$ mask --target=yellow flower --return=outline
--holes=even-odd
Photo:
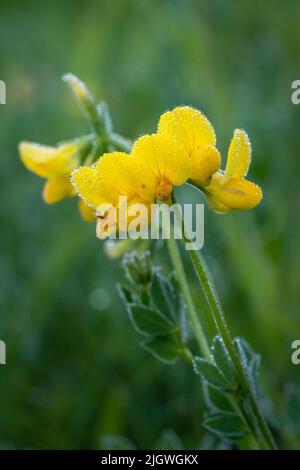
[[[254,183],[245,179],[251,162],[251,144],[245,131],[236,128],[230,144],[228,154],[226,167],[224,172],[217,172],[213,177],[209,186],[202,188],[206,195],[212,208],[219,213],[225,213],[233,209],[244,210],[252,209],[259,204],[262,198],[262,192],[260,187]]]
[[[20,157],[25,166],[31,171],[41,177],[47,179],[43,191],[43,199],[48,204],[53,204],[58,202],[67,197],[75,196],[75,193],[69,178],[71,171],[79,164],[78,151],[78,145],[74,144],[64,144],[57,147],[50,147],[28,142],[21,142],[19,146]]]
[[[154,134],[141,137],[134,143],[131,154],[134,164],[131,169],[132,179],[137,195],[151,203],[157,199],[165,201],[169,201],[173,186],[177,186],[183,184],[188,179],[190,171],[190,161],[186,157],[181,145],[177,144],[169,135]]]
[[[138,204],[142,204],[148,212],[141,215],[141,227],[147,226],[151,217],[150,205],[157,199],[168,201],[174,185],[180,185],[187,180],[190,168],[190,162],[185,156],[180,145],[176,145],[168,137],[157,134],[142,136],[134,144],[130,155],[122,152],[114,152],[103,155],[93,167],[80,167],[72,172],[72,183],[76,191],[83,200],[96,211],[97,219],[97,236],[102,237],[108,236],[116,230],[122,231],[127,229],[129,225],[133,220],[133,210]],[[120,227],[119,215],[125,211],[127,215]],[[120,196],[127,197],[126,202],[121,202]]]
[[[132,156],[122,152],[113,152],[104,155],[91,167],[80,167],[72,172],[71,179],[72,183],[76,191],[86,204],[92,208],[96,213],[97,219],[97,235],[100,237],[108,236],[116,230],[125,231],[130,220],[127,213],[137,204],[143,204],[149,207],[149,204],[140,197],[135,188],[135,173],[134,169],[136,162]],[[124,220],[121,227],[118,224],[119,218],[119,214],[124,209],[128,220]],[[120,197],[126,197],[126,203]],[[148,224],[148,220],[143,222]]]
[[[160,118],[158,126],[158,132],[163,135],[169,136],[182,146],[186,157],[190,159],[190,167],[189,178],[196,181],[202,185],[209,185],[212,175],[219,170],[221,159],[220,154],[216,147],[216,135],[213,127],[206,117],[199,111],[193,108],[186,106],[181,106],[174,109],[163,114]]]
[[[80,163],[79,152],[80,148],[79,144],[73,143],[63,144],[57,147],[51,147],[29,142],[21,142],[19,146],[20,157],[26,168],[41,177],[46,179],[43,191],[43,200],[48,204],[54,204],[66,198],[76,196],[76,193],[70,181],[70,174]],[[79,200],[79,210],[82,217],[85,221],[90,222],[95,220],[95,214],[93,209],[88,206],[81,200]]]

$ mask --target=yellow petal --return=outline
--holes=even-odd
[[[96,228],[97,237],[103,239],[108,237],[113,234],[120,233],[128,233],[134,230],[138,233],[146,228],[150,222],[151,218],[151,204],[145,201],[136,195],[131,201],[122,201],[116,206],[108,203],[104,203],[99,206],[96,213],[97,217],[97,230]]]
[[[72,172],[71,177],[71,182],[74,188],[78,195],[82,198],[84,202],[94,207],[95,208],[106,200],[101,196],[101,182],[98,174],[95,170],[95,168],[82,166]]]
[[[100,205],[107,202],[117,206],[119,195],[127,196],[130,200],[135,193],[133,185],[131,183],[133,178],[132,174],[133,160],[131,156],[121,152],[112,152],[114,153],[104,154],[93,167],[81,167],[73,171],[71,178],[72,183],[76,191],[83,200],[88,204],[96,208]]]
[[[78,146],[74,144],[64,144],[58,147],[50,147],[28,142],[21,142],[19,146],[19,151],[21,159],[24,164],[29,170],[38,175],[45,178],[50,178],[57,175],[68,175],[78,164]]]
[[[186,106],[177,107],[172,110],[165,113],[160,117],[158,128],[159,133],[171,136],[183,145],[189,156],[190,154],[198,148],[209,145],[214,146],[216,143],[216,138],[214,128],[204,114],[194,108]]]
[[[170,189],[170,183],[175,186],[182,184],[188,179],[190,170],[190,161],[181,145],[175,143],[173,139],[165,135],[157,134],[143,136],[136,141],[133,146],[131,155],[137,161],[133,169],[135,176],[135,188],[140,197],[149,201],[153,201],[157,197],[157,188],[159,187],[164,192],[162,188],[162,182],[164,182],[166,191]]]
[[[206,146],[200,148],[193,151],[191,155],[191,170],[190,175],[191,179],[195,180],[201,185],[205,186],[210,183],[212,175],[219,170],[221,161],[221,157],[219,152],[216,147],[212,146]]]
[[[231,178],[244,178],[248,171],[250,165],[251,159],[251,145],[250,141],[246,132],[240,129],[236,129],[230,144],[228,154],[226,167],[224,175],[224,182]]]
[[[82,199],[79,199],[79,203],[78,205],[80,213],[81,216],[84,221],[89,222],[94,222],[96,219],[95,209],[86,204]]]
[[[43,196],[44,201],[48,204],[53,204],[58,202],[68,197],[72,197],[76,194],[70,182],[69,176],[55,176],[48,179],[44,185]]]
[[[262,191],[260,187],[253,182],[243,179],[232,178],[224,183],[224,174],[218,173],[213,176],[211,184],[204,189],[208,197],[211,206],[215,211],[220,213],[227,212],[232,209],[241,210],[246,210],[251,209],[258,205],[262,198]]]

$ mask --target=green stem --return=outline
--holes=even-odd
[[[112,145],[117,149],[115,150],[121,151],[126,153],[130,153],[132,145],[132,142],[129,140],[120,135],[115,133],[111,133],[109,136],[109,140]]]
[[[237,396],[232,396],[232,394],[228,393],[227,396],[228,399],[234,409],[236,413],[245,424],[248,428],[250,430],[250,434],[246,436],[241,443],[241,445],[243,441],[243,445],[247,444],[246,448],[251,449],[259,450],[264,449],[264,443],[261,442],[261,438],[256,435],[255,427],[251,420],[248,416],[244,409],[241,405]]]
[[[248,396],[257,420],[261,432],[264,439],[266,448],[276,449],[276,445],[268,426],[262,413],[255,397],[249,384],[248,378],[236,350],[228,327],[220,304],[215,291],[209,279],[210,278],[205,261],[201,253],[195,250],[187,250],[195,271],[204,292],[211,314],[216,325],[217,329],[223,340],[227,350],[237,370],[244,393]],[[183,230],[186,241],[191,242],[191,241],[187,235],[186,227],[184,225]],[[172,200],[176,203],[174,196]]]
[[[201,285],[217,328],[222,338],[230,356],[238,372],[244,391],[248,395],[262,433],[268,447],[272,449],[276,448],[273,438],[255,397],[249,385],[246,373],[234,346],[226,321],[219,302],[208,276],[206,264],[201,254],[195,250],[189,250],[189,254],[194,268]]]
[[[187,306],[187,311],[190,317],[194,330],[195,336],[199,345],[201,351],[205,358],[211,361],[211,356],[209,347],[201,324],[198,317],[191,294],[186,277],[182,261],[178,247],[176,242],[172,237],[166,240],[169,253],[172,263],[177,275],[177,279],[179,284],[185,301]]]

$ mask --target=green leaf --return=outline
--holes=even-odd
[[[129,315],[134,327],[140,333],[146,335],[160,335],[170,333],[174,327],[161,313],[154,309],[143,305],[133,304],[127,306]]]
[[[248,434],[248,432],[242,420],[237,416],[232,416],[225,414],[220,413],[216,414],[210,415],[204,420],[203,425],[205,428],[222,438],[227,438],[233,440],[238,439]]]
[[[243,367],[247,375],[250,387],[255,396],[258,398],[259,382],[260,357],[260,356],[253,351],[246,341],[241,338],[236,337],[234,340],[235,347],[238,354]]]
[[[182,295],[181,290],[176,277],[176,273],[174,272],[173,271],[169,277],[169,283],[171,284],[173,292],[174,298],[174,309],[177,315],[177,318],[179,318],[181,313],[182,313],[182,309],[183,310],[185,314],[185,306]]]
[[[172,321],[174,322],[176,318],[175,307],[175,297],[173,289],[170,283],[156,270],[153,276],[151,286],[151,293],[152,301],[159,311]]]
[[[150,304],[150,299],[149,290],[146,288],[140,288],[139,293],[139,299],[140,303],[146,306],[149,306]]]
[[[244,411],[248,417],[250,421],[255,427],[256,431],[258,434],[259,436],[260,432],[259,423],[258,423],[256,414],[254,413],[253,408],[248,396],[244,396],[242,400],[242,404]]]
[[[245,358],[248,364],[249,363],[253,357],[257,355],[253,350],[245,339],[240,337],[236,337],[235,339],[234,337],[234,344],[235,342],[237,348],[241,348],[245,357]]]
[[[223,411],[224,413],[235,414],[235,411],[226,395],[222,390],[212,387],[206,383],[203,386],[204,398],[207,406],[210,410],[217,411]]]
[[[228,385],[225,378],[215,365],[202,358],[195,357],[193,361],[194,369],[196,373],[200,375],[202,379],[213,387],[227,389]]]
[[[224,343],[221,337],[218,335],[214,338],[212,346],[212,350],[214,361],[216,365],[222,372],[226,379],[228,383],[233,385],[237,385],[237,379],[234,366],[232,361],[227,351]]]
[[[127,304],[132,303],[133,303],[133,297],[132,290],[127,286],[119,283],[118,285],[117,283],[117,288],[120,296],[125,305],[127,306]]]
[[[99,115],[103,121],[104,123],[105,129],[107,133],[111,133],[113,129],[112,120],[109,111],[108,106],[106,102],[101,102],[101,103],[97,105],[97,110]]]
[[[248,368],[248,373],[254,389],[256,398],[259,398],[259,382],[260,364],[261,362],[260,357],[257,353],[251,360],[249,365]]]
[[[179,354],[179,347],[178,343],[176,339],[173,335],[167,335],[163,336],[158,336],[147,339],[141,343],[142,347],[149,352],[157,359],[164,363],[171,364],[175,362],[178,358]]]

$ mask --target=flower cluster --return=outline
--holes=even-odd
[[[216,135],[213,127],[207,118],[199,111],[191,107],[181,106],[165,113],[160,118],[156,133],[138,138],[133,145],[130,153],[116,152],[105,153],[91,166],[81,166],[80,151],[82,144],[74,142],[61,145],[55,148],[24,142],[20,144],[20,152],[22,161],[29,170],[46,179],[43,195],[45,202],[51,204],[71,196],[78,194],[80,198],[80,210],[85,220],[93,220],[96,214],[98,236],[116,229],[116,212],[120,211],[120,196],[126,197],[126,211],[133,205],[139,203],[149,207],[157,200],[170,203],[173,187],[189,182],[198,187],[205,194],[211,208],[220,214],[235,209],[246,210],[254,207],[260,202],[262,195],[261,189],[253,183],[245,179],[251,160],[251,145],[247,135],[242,129],[235,130],[229,149],[225,171],[221,171],[221,157],[216,145]],[[113,207],[113,214],[108,207]]]
[[[128,210],[132,204],[141,203],[149,205],[157,200],[169,202],[173,188],[189,181],[198,186],[206,196],[211,207],[220,214],[233,209],[247,210],[254,207],[261,201],[262,193],[259,187],[245,178],[251,159],[251,145],[246,133],[241,130],[236,130],[229,148],[226,168],[224,172],[220,171],[221,157],[216,147],[216,136],[212,125],[202,113],[190,107],[178,107],[163,114],[159,121],[157,133],[140,137],[133,145],[131,153],[115,152],[104,154],[93,167],[81,167],[73,171],[71,179],[74,189],[85,202],[95,210],[98,218],[97,233],[102,234],[105,227],[108,234],[111,229],[115,229],[115,217],[111,217],[109,211],[96,210],[104,205],[112,205],[118,212],[119,196],[127,196]]]

